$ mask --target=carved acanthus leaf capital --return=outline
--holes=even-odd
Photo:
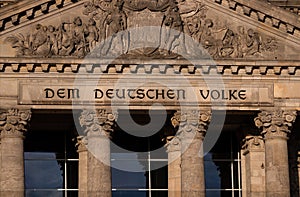
[[[194,133],[198,132],[204,137],[211,119],[211,111],[209,110],[205,111],[195,110],[188,110],[186,111],[177,111],[171,119],[172,123],[172,124],[176,129],[178,126],[178,134],[185,133]]]
[[[180,151],[181,149],[181,143],[180,139],[176,136],[170,136],[166,137],[166,145],[165,145],[167,149],[167,153],[168,152]]]
[[[9,110],[0,112],[0,126],[1,136],[8,135],[23,135],[23,133],[27,131],[27,128],[26,128],[31,117],[31,111],[29,110],[9,109]]]
[[[110,136],[110,134],[113,130],[112,127],[116,118],[116,114],[109,113],[104,109],[101,109],[97,110],[83,110],[79,119],[81,127],[85,127],[84,134],[86,136],[101,135],[105,135]]]
[[[79,152],[86,151],[87,149],[88,141],[86,137],[84,136],[77,136],[76,141],[77,139],[77,142],[75,146],[77,147],[77,151]]]
[[[289,133],[290,135],[290,130],[292,126],[296,119],[297,113],[296,111],[291,111],[276,110],[272,111],[263,111],[257,115],[259,116],[254,119],[254,120],[257,127],[262,129],[261,133],[265,138],[268,137],[287,137]]]
[[[250,135],[246,136],[243,140],[243,142],[242,149],[244,150],[244,154],[247,154],[247,152],[252,151],[263,150],[264,148],[264,141],[262,136],[255,136]]]

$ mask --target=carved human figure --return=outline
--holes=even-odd
[[[58,44],[59,51],[59,55],[71,55],[72,52],[74,48],[74,43],[72,39],[72,35],[69,26],[68,28],[69,24],[65,23],[62,23],[61,27],[58,30],[59,33],[57,34]]]
[[[114,40],[119,39],[120,42],[121,40],[121,48],[122,46],[121,52],[125,54],[128,52],[129,42],[128,38],[129,40],[128,32],[124,32],[127,28],[127,18],[126,14],[123,10],[124,0],[117,0],[115,4],[114,5],[114,9],[110,11],[105,20],[104,21],[106,33],[106,39],[102,52],[107,55],[112,46]]]
[[[31,40],[30,44],[33,51],[33,54],[36,55],[47,56],[49,53],[49,49],[47,44],[48,42],[47,27],[40,24],[37,24],[34,32],[31,36]]]
[[[93,49],[95,48],[96,44],[97,43],[99,38],[98,29],[96,26],[96,23],[94,19],[90,18],[88,22],[88,28],[87,26],[88,34],[86,38],[87,42],[88,42],[88,46],[87,51],[89,52]]]
[[[191,17],[193,18],[188,18],[187,21],[187,28],[189,32],[188,32],[191,37],[197,42],[200,42],[201,40],[201,36],[202,32],[200,31],[201,25],[201,20],[200,20],[196,17]]]
[[[202,28],[201,42],[204,48],[208,49],[209,55],[210,53],[213,57],[214,56],[218,54],[218,49],[216,45],[216,40],[214,36],[213,35],[213,29],[212,29],[214,25],[213,21],[210,19],[206,19]]]
[[[213,39],[212,36],[212,31],[213,23],[211,19],[207,19],[204,21],[204,25],[201,27],[200,31],[202,36],[201,37],[201,42],[204,46],[208,46],[212,44],[209,44],[211,39]]]
[[[256,55],[260,53],[260,49],[262,42],[261,43],[261,38],[258,33],[253,30],[254,29],[249,29],[247,32],[247,45],[248,49],[246,54],[249,55]]]
[[[244,57],[247,51],[247,36],[245,32],[245,30],[243,26],[239,26],[238,28],[237,41],[238,45],[237,43],[237,57],[242,58],[240,57]]]
[[[76,55],[80,57],[83,57],[86,53],[86,44],[85,33],[86,31],[82,23],[82,21],[80,17],[75,17],[73,21],[73,26],[74,26],[72,35],[72,39],[74,43],[75,47],[74,51],[74,55]]]
[[[223,57],[228,57],[233,54],[233,53],[235,49],[234,50],[235,35],[233,31],[229,29],[228,29],[225,34],[224,38],[222,40],[222,46],[220,50],[220,56]]]
[[[170,52],[180,43],[175,43],[175,41],[179,41],[179,39],[183,31],[183,22],[180,15],[179,10],[179,9],[176,3],[175,3],[170,5],[170,6],[166,12],[163,20],[162,27],[161,43],[160,48],[163,49],[167,50],[168,54],[172,53]]]
[[[49,55],[58,55],[58,43],[56,34],[56,30],[54,26],[50,25],[48,27],[48,33],[47,31],[48,39],[48,46],[50,53]]]
[[[219,50],[222,45],[222,40],[217,38],[217,33],[228,30],[226,29],[228,28],[213,29],[214,24],[212,20],[211,19],[207,19],[204,21],[204,25],[201,28],[201,43],[204,48],[208,50],[208,52],[211,56],[215,58],[220,56],[219,51]]]

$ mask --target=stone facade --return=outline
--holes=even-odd
[[[78,131],[77,144],[79,159],[78,172],[79,176],[78,191],[79,196],[112,196],[111,173],[111,143],[115,129],[122,129],[118,120],[118,113],[124,110],[142,111],[151,109],[157,112],[164,110],[173,117],[166,120],[160,129],[167,130],[161,138],[165,144],[168,157],[168,197],[204,196],[206,192],[203,153],[206,149],[205,140],[213,141],[210,136],[219,124],[237,130],[240,153],[242,196],[276,197],[299,196],[299,141],[295,136],[299,127],[297,123],[297,113],[300,109],[300,69],[300,25],[297,5],[289,2],[252,0],[159,0],[155,1],[143,0],[72,0],[14,1],[0,1],[0,149],[0,196],[24,196],[24,156],[23,143],[32,115],[45,111],[51,114],[66,110],[76,115],[80,111],[79,117],[74,118],[82,131]],[[224,111],[230,114],[245,114],[253,120],[240,125],[228,123],[227,116],[223,114],[225,121],[219,118]],[[167,128],[167,124],[172,124],[174,128]],[[126,125],[134,124],[127,120]]]

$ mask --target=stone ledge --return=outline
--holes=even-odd
[[[176,74],[184,73],[193,74],[197,73],[206,74],[214,74],[237,75],[241,74],[252,75],[254,74],[259,75],[271,75],[278,76],[297,75],[296,71],[300,70],[300,60],[291,61],[289,60],[283,60],[279,61],[271,60],[213,60],[206,59],[202,60],[195,60],[149,59],[99,59],[95,58],[85,59],[63,58],[51,58],[53,59],[42,58],[38,59],[34,58],[0,58],[0,73],[70,73],[124,73],[125,69],[131,73],[143,72],[148,74],[155,73],[159,73],[163,74],[172,72]]]

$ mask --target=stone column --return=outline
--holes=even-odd
[[[84,133],[85,139],[87,143],[87,147],[88,153],[78,162],[83,162],[85,166],[85,159],[87,159],[87,180],[85,180],[85,177],[79,177],[79,181],[84,180],[82,181],[87,181],[87,195],[92,196],[111,197],[111,180],[110,157],[110,134],[113,130],[112,131],[112,126],[114,123],[115,115],[109,113],[105,110],[101,109],[99,110],[84,110],[81,115],[80,120],[80,124],[85,127]],[[86,173],[85,169],[82,165],[79,170],[82,170],[82,176]],[[82,189],[86,187],[85,183],[80,183],[83,187]],[[83,190],[83,195],[86,194]]]
[[[207,130],[207,128],[211,118],[211,114],[209,110],[205,111],[191,110],[189,111],[183,111],[175,113],[172,119],[172,123],[175,127],[179,127],[176,136],[180,139],[181,143],[181,191],[182,197],[205,197],[205,179],[204,172],[203,149],[203,140]]]
[[[180,140],[178,137],[170,136],[168,137],[167,138],[167,144],[166,144],[168,155],[168,197],[181,197],[181,149]]]
[[[288,157],[287,142],[290,129],[296,118],[296,111],[291,111],[275,110],[273,111],[262,111],[254,120],[257,127],[262,129],[261,133],[264,138],[265,142],[265,151],[266,173],[266,197],[289,197],[290,195],[289,172]]]
[[[256,136],[248,135],[243,139],[242,154],[241,158],[242,162],[242,179],[243,197],[265,197],[265,150],[263,138],[260,136]]]
[[[24,197],[24,155],[23,144],[24,134],[27,130],[26,128],[27,124],[31,117],[31,111],[27,110],[10,109],[10,110],[0,112],[1,148],[0,156],[1,154],[1,165],[0,192],[0,196],[7,197]]]
[[[88,192],[87,194],[88,188],[88,180],[87,182],[88,176],[88,156],[87,145],[87,141],[86,137],[82,136],[78,136],[77,138],[77,142],[76,147],[77,145],[77,151],[79,155],[78,174],[79,177],[78,186],[79,191],[78,194],[79,197],[88,197]]]

